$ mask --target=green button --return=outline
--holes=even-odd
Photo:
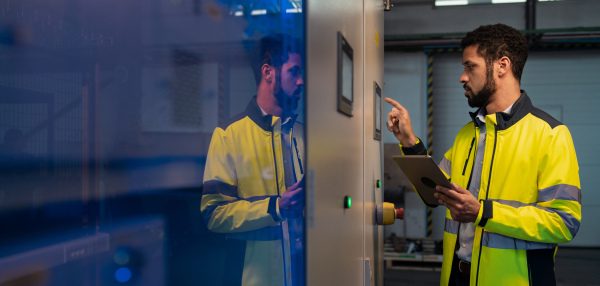
[[[344,208],[350,208],[351,206],[351,197],[347,196],[345,196],[344,201]]]

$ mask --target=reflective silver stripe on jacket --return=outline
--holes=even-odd
[[[550,208],[540,206],[536,203],[530,203],[528,204],[516,201],[506,200],[502,200],[494,199],[491,201],[495,201],[501,204],[506,205],[517,208],[521,207],[532,206],[539,209],[549,212],[558,214],[561,218],[566,227],[568,228],[573,238],[577,232],[580,225],[580,221],[570,214],[566,212]]]
[[[451,172],[451,161],[449,161],[446,157],[442,157],[441,161],[439,162],[438,167],[443,171],[449,176],[450,176]]]
[[[444,231],[449,233],[452,234],[457,235],[460,223],[448,218],[446,218],[445,221],[445,226]]]
[[[495,233],[492,233],[484,231],[482,245],[490,248],[501,249],[529,250],[538,249],[550,249],[556,246],[555,244],[527,241],[510,237]]]
[[[560,200],[575,201],[581,204],[581,192],[579,188],[575,186],[571,185],[563,184],[559,184],[554,186],[553,186],[539,190],[538,197],[538,201],[543,202],[554,200]]]

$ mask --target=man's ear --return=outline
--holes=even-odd
[[[511,67],[512,63],[508,57],[504,56],[497,61],[498,69],[498,77],[502,77],[507,74],[510,73],[512,73],[512,71]]]
[[[261,71],[262,77],[265,81],[270,83],[274,78],[275,74],[274,73],[274,68],[268,64],[264,64],[261,68]]]

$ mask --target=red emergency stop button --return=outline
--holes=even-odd
[[[404,216],[404,209],[402,208],[400,208],[395,210],[395,218],[398,219],[403,220]]]

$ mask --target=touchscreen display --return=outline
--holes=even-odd
[[[352,87],[353,79],[353,64],[352,60],[349,55],[345,52],[343,52],[342,63],[342,96],[348,100],[348,101],[353,102],[353,91]]]

